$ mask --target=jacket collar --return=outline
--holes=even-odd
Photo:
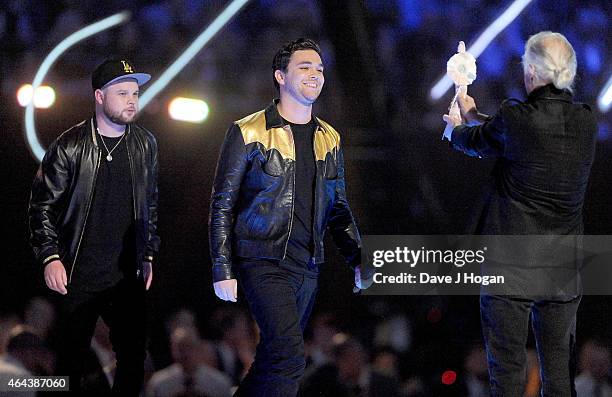
[[[97,126],[97,122],[96,118],[95,113],[94,113],[89,122],[90,134],[94,143],[95,146],[98,147],[97,136],[96,132]],[[126,136],[130,134],[131,130],[131,123],[126,125]]]
[[[539,99],[543,99],[556,100],[571,103],[572,94],[566,90],[561,90],[557,88],[552,84],[549,84],[544,86],[538,87],[531,92],[528,96],[527,102],[532,102]]]
[[[90,133],[92,139],[95,146],[98,147],[97,137],[96,130],[97,126],[95,114],[92,116],[89,123]]]
[[[266,130],[273,128],[281,128],[286,125],[278,111],[277,106],[279,102],[279,98],[275,98],[269,106],[265,110]],[[318,118],[313,115],[313,119],[319,128],[320,126]]]

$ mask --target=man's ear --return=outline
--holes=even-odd
[[[529,69],[528,73],[531,80],[532,81],[534,81],[536,78],[536,73],[535,66],[531,64],[529,64]]]
[[[103,102],[105,93],[100,89],[96,89],[94,92],[95,102],[101,105],[103,104]]]
[[[279,85],[284,85],[284,77],[285,77],[284,73],[280,70],[276,70],[274,73],[274,76]]]

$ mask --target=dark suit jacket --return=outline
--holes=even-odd
[[[453,130],[451,143],[454,148],[472,156],[497,158],[493,171],[491,184],[487,188],[483,210],[479,217],[476,234],[491,235],[580,235],[583,230],[583,204],[590,171],[594,156],[597,127],[595,118],[587,105],[573,103],[569,92],[556,89],[553,85],[547,85],[533,90],[524,103],[513,99],[504,101],[496,115],[486,122],[477,126],[460,125]],[[505,241],[501,243],[506,249],[505,255],[512,257],[516,266],[539,266],[548,259],[549,264],[558,264],[558,258],[550,258],[549,254],[557,252],[558,243],[548,238],[515,239],[517,246]],[[525,281],[534,280],[534,274],[527,272],[516,278]],[[508,273],[516,274],[515,269]]]
[[[472,156],[498,157],[493,172],[494,182],[477,231],[482,234],[568,234],[582,231],[582,208],[590,170],[593,161],[597,128],[595,118],[587,105],[572,103],[570,94],[549,85],[533,90],[525,103],[507,99],[492,119],[478,126],[471,127],[464,125],[456,127],[452,134],[452,146]]]

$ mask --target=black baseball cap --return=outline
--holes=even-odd
[[[116,58],[111,58],[98,65],[92,74],[92,87],[94,91],[124,78],[132,78],[136,80],[139,86],[140,86],[150,81],[151,75],[144,73],[137,73],[132,63],[126,59]]]

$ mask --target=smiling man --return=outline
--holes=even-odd
[[[324,260],[322,239],[327,228],[354,272],[357,289],[371,285],[371,271],[362,271],[360,264],[360,235],[346,199],[343,155],[339,135],[334,128],[312,114],[312,106],[318,97],[324,84],[324,70],[319,46],[311,40],[299,39],[289,43],[279,50],[273,60],[273,78],[280,97],[266,108],[233,123],[226,136],[218,162],[211,200],[209,231],[215,293],[222,300],[236,302],[238,280],[261,332],[255,360],[235,396],[295,397],[305,367],[303,333],[315,299],[319,269]]]
[[[156,231],[157,217],[157,144],[152,134],[134,123],[138,110],[139,87],[150,79],[150,74],[135,73],[131,62],[113,59],[103,62],[92,74],[92,85],[95,102],[95,115],[67,130],[51,144],[39,168],[32,187],[29,211],[30,241],[36,256],[44,270],[45,282],[50,289],[59,293],[60,325],[57,375],[70,375],[70,390],[79,396],[86,392],[80,389],[84,359],[88,353],[97,320],[101,316],[110,329],[111,340],[117,359],[117,368],[112,392],[119,395],[139,395],[142,385],[145,354],[145,291],[151,284],[153,255],[158,251],[159,241]]]

